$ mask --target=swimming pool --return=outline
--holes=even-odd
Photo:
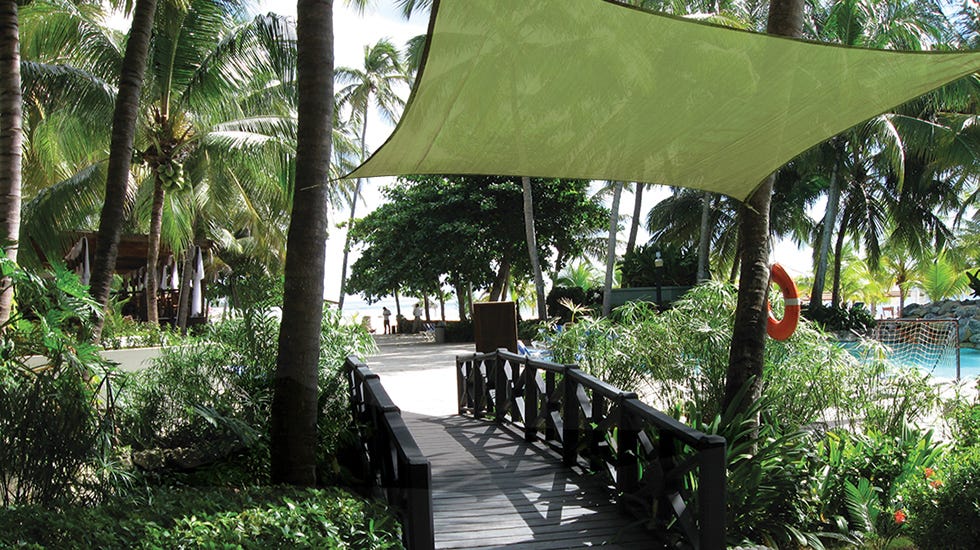
[[[980,376],[980,350],[969,348],[960,348],[960,379],[972,379]],[[955,364],[948,364],[952,361],[943,361],[937,365],[934,358],[930,361],[912,362],[910,364],[930,373],[935,377],[945,379],[956,379],[956,369]],[[843,347],[861,360],[861,353],[855,343],[851,342],[840,342]]]

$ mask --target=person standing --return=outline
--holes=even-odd
[[[420,303],[416,303],[413,310],[414,321],[413,322],[413,333],[418,333],[422,325],[422,318],[423,310]]]
[[[382,311],[383,319],[383,334],[391,334],[391,328],[390,321],[391,311],[387,307],[383,307],[383,313]]]

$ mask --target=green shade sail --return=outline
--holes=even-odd
[[[386,143],[348,178],[409,174],[477,174],[640,181],[709,190],[745,200],[766,176],[803,151],[860,122],[980,69],[980,52],[910,53],[844,48],[726,29],[666,16],[652,14],[602,0],[438,0],[434,3],[425,61],[413,94],[396,129]]]

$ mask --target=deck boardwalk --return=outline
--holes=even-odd
[[[436,548],[499,548],[558,549],[602,546],[606,548],[652,548],[658,545],[641,527],[619,512],[609,498],[607,489],[599,479],[563,467],[559,455],[541,444],[528,445],[513,429],[489,421],[460,416],[428,416],[404,412],[405,423],[431,464],[432,489]]]

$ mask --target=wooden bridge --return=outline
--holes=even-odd
[[[346,365],[354,415],[372,471],[393,507],[401,514],[406,546],[411,549],[446,548],[577,548],[599,546],[610,548],[725,548],[725,441],[721,437],[702,434],[641,403],[634,395],[601,382],[573,366],[537,361],[501,350],[493,353],[462,356],[456,359],[459,416],[437,417],[401,413],[384,390],[380,378],[354,357]]]

